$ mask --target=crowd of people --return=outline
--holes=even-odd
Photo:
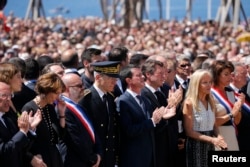
[[[0,166],[21,167],[33,166],[38,167],[69,167],[73,166],[94,167],[201,167],[208,167],[208,151],[224,150],[243,151],[250,151],[250,143],[250,42],[246,41],[240,42],[236,40],[237,36],[247,30],[242,24],[235,29],[229,25],[220,28],[216,22],[212,21],[165,20],[146,22],[139,27],[126,28],[98,18],[65,19],[61,17],[32,20],[25,20],[8,15],[5,23],[12,29],[8,32],[0,28],[0,61]]]

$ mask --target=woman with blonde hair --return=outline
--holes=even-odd
[[[211,93],[212,79],[211,75],[209,71],[203,70],[197,70],[191,75],[188,89],[184,103],[183,110],[184,126],[186,133],[187,137],[186,146],[186,159],[188,167],[195,166],[204,167],[208,165],[208,151],[213,151],[215,146],[223,149],[227,149],[227,145],[221,135],[219,135],[217,127],[215,123],[215,117],[216,107],[215,102]]]

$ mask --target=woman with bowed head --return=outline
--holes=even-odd
[[[65,109],[65,103],[59,99],[59,95],[65,90],[65,86],[61,79],[57,74],[53,73],[47,73],[40,76],[37,81],[35,88],[37,95],[34,99],[24,105],[22,111],[35,111],[40,110],[42,114],[42,119],[41,123],[37,126],[36,131],[37,137],[34,143],[31,148],[31,152],[34,154],[39,154],[48,167],[62,167],[63,165],[62,161],[61,156],[56,145],[59,139],[63,135],[65,126],[65,117],[64,113]],[[57,113],[55,109],[55,104],[56,102]]]
[[[195,166],[204,167],[208,166],[208,151],[213,151],[215,146],[223,149],[227,149],[227,145],[223,138],[219,133],[215,121],[215,116],[216,108],[215,101],[211,93],[212,79],[211,75],[209,71],[203,70],[197,70],[192,74],[190,78],[190,82],[189,86],[183,106],[184,126],[186,133],[187,137],[186,146],[186,155],[187,167],[191,167]]]

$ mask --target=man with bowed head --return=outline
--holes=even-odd
[[[115,98],[112,92],[116,83],[120,69],[120,65],[119,62],[113,61],[104,61],[90,64],[94,67],[94,84],[90,88],[85,90],[84,97],[80,98],[79,104],[86,109],[87,114],[89,115],[92,120],[94,128],[99,136],[101,141],[101,145],[103,149],[103,156],[99,167],[113,167],[118,164],[119,158],[118,153],[119,155],[118,145],[119,147],[118,133],[118,129],[117,120],[118,114],[116,110]]]

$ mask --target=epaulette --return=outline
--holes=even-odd
[[[91,93],[91,90],[89,89],[85,89],[84,92],[84,96],[86,96]]]
[[[115,96],[112,92],[108,92],[109,94],[115,98]]]

